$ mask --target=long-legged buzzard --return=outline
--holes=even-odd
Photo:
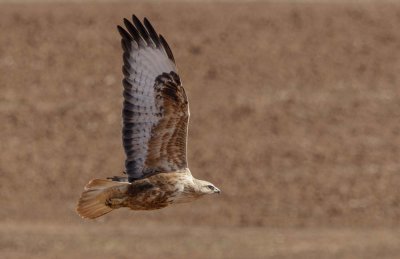
[[[133,210],[149,210],[160,209],[174,203],[190,202],[207,194],[220,193],[219,189],[209,182],[196,179],[192,176],[187,163],[187,137],[189,114],[188,100],[180,79],[171,49],[162,35],[157,34],[150,22],[145,18],[143,24],[134,14],[131,21],[124,19],[125,29],[119,26],[117,28],[122,37],[121,43],[123,50],[123,94],[124,98],[122,115],[123,119],[123,144],[126,155],[125,166],[126,176],[116,176],[105,179],[93,179],[86,186],[78,202],[77,211],[81,217],[93,219],[108,213],[117,208],[127,207]]]

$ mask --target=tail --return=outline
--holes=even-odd
[[[119,198],[123,197],[127,186],[131,183],[123,182],[118,182],[102,179],[92,179],[85,187],[85,189],[82,193],[77,206],[76,210],[79,215],[83,218],[87,218],[92,219],[99,217],[112,211],[114,209],[110,205],[110,199],[115,198]]]

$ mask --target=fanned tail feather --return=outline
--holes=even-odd
[[[107,201],[108,201],[112,198],[120,196],[124,191],[124,187],[130,184],[126,182],[117,182],[109,180],[101,179],[93,179],[86,185],[84,190],[81,195],[76,210],[79,215],[83,218],[87,218],[92,219],[99,217],[112,211],[114,209],[107,205]]]

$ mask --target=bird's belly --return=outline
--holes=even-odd
[[[129,196],[127,199],[127,207],[128,207],[134,210],[154,210],[163,208],[174,202],[173,201],[174,191],[164,191],[157,188],[152,189],[145,192],[138,193],[133,196]]]

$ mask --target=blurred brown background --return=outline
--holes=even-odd
[[[221,3],[179,2],[170,1],[145,3],[58,3],[0,4],[0,176],[0,254],[2,258],[332,258],[398,258],[400,251],[400,91],[400,4],[371,2],[365,3],[262,2],[254,3],[225,2]],[[221,188],[224,194],[190,203],[150,212],[116,211],[96,221],[86,221],[79,218],[73,209],[83,187],[91,178],[116,175],[122,172],[124,156],[121,145],[121,50],[116,25],[133,13],[150,19],[158,31],[166,37],[174,52],[182,79],[190,100],[189,159],[191,170],[196,177],[209,180]]]

